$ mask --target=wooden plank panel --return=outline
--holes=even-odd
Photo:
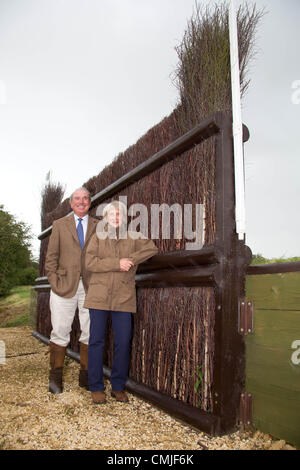
[[[255,427],[280,439],[283,439],[287,442],[300,449],[299,411],[299,407],[297,411],[292,405],[283,411],[282,406],[282,400],[275,395],[271,395],[267,393],[262,392],[256,393],[254,399],[253,411],[254,415],[254,423]],[[291,397],[287,394],[286,399],[287,404]],[[296,407],[299,400],[296,403],[293,399],[292,403]],[[268,406],[266,408],[266,402],[268,402]]]
[[[262,308],[267,309],[296,310],[300,310],[300,272],[271,274],[247,276],[246,285],[247,297],[252,300],[255,300],[255,308],[258,309]]]
[[[270,393],[275,392],[284,394],[286,390],[292,390],[299,394],[299,404],[300,402],[300,366],[292,363],[292,355],[293,351],[290,347],[290,343],[279,346],[275,344],[272,348],[268,347],[259,346],[254,343],[250,346],[251,339],[249,336],[246,341],[247,347],[247,377],[248,381],[252,380],[257,384],[261,382],[264,389],[268,389]],[[299,423],[300,421],[300,413],[299,415]]]
[[[295,355],[297,349],[292,348],[293,342],[300,339],[300,281],[300,273],[253,276],[247,276],[246,293],[248,299],[254,301],[254,334],[246,337],[246,390],[253,394],[253,407],[254,425],[259,429],[300,448],[300,366],[295,359],[300,358],[300,353]]]
[[[251,337],[257,346],[262,345],[266,347],[272,348],[274,344],[278,347],[282,347],[285,351],[290,348],[291,344],[294,340],[300,340],[300,311],[269,310],[257,309],[254,302],[254,336]]]

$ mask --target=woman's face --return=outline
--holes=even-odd
[[[109,211],[107,215],[108,224],[116,228],[120,226],[122,222],[122,215],[118,208],[112,207]]]

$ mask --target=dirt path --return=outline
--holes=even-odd
[[[211,437],[171,417],[166,413],[129,393],[130,402],[126,404],[117,403],[109,395],[110,384],[107,384],[107,404],[100,406],[91,404],[90,393],[77,386],[79,364],[67,358],[64,379],[64,393],[60,395],[48,394],[48,347],[33,338],[29,327],[16,327],[14,328],[0,328],[0,340],[4,341],[6,353],[5,364],[0,364],[0,449],[91,449],[114,450],[171,450],[256,449],[289,448],[284,441],[273,441],[270,436],[258,432],[252,433],[237,432],[230,435],[219,437]]]

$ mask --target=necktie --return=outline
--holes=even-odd
[[[81,248],[82,249],[83,249],[84,243],[84,235],[82,223],[82,219],[80,218],[78,218],[77,232],[79,241]]]

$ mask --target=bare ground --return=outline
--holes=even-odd
[[[15,327],[13,328],[0,328],[0,340],[4,341],[6,352],[5,364],[0,365],[0,449],[6,450],[11,449],[61,450],[74,449],[111,450],[238,450],[294,449],[283,441],[276,440],[258,431],[252,432],[239,431],[222,437],[212,437],[172,417],[136,396],[129,394],[129,404],[120,404],[110,397],[110,386],[107,382],[107,405],[92,405],[90,393],[78,387],[78,376],[79,364],[69,359],[66,360],[64,379],[64,393],[55,396],[48,392],[48,366],[49,362],[48,347],[34,338],[29,327]]]

